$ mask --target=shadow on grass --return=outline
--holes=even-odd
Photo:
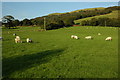
[[[2,72],[4,79],[6,76],[6,78],[12,73],[16,71],[23,70],[30,68],[34,66],[40,65],[48,62],[55,56],[59,56],[64,50],[65,49],[57,49],[55,50],[49,50],[38,53],[25,55],[21,56],[7,58],[3,59],[2,64],[3,62],[3,70],[2,68],[3,72],[2,70],[3,74]]]

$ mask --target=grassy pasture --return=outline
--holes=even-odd
[[[81,21],[86,20],[91,20],[93,18],[106,18],[104,17],[111,18],[118,18],[118,10],[113,11],[111,13],[102,15],[101,15],[90,17],[85,18],[76,20],[73,22],[77,23],[81,23]]]
[[[78,27],[75,27],[63,28],[55,30],[43,31],[38,31],[39,27],[20,27],[17,29],[3,29],[3,43],[2,41],[3,46],[2,51],[3,49],[2,57],[3,55],[3,77],[18,78],[116,78],[118,75],[118,39],[118,30],[117,28],[107,27],[93,27],[89,26],[87,27],[82,26]],[[13,33],[15,33],[20,36],[23,42],[24,43],[15,43]],[[84,37],[90,35],[94,37],[94,39],[92,40],[85,40]],[[80,37],[81,38],[77,40],[69,38],[72,35],[76,35]],[[32,43],[26,43],[25,41],[27,37],[31,38],[34,42]],[[114,39],[111,41],[105,41],[105,38],[109,36],[110,36]],[[100,36],[96,35],[99,33],[103,34]]]

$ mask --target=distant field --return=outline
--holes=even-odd
[[[74,22],[76,23],[74,24],[79,23],[84,20],[91,20],[93,18],[106,18],[104,17],[111,18],[118,18],[118,10],[115,11],[114,11],[111,13],[102,15],[90,17],[85,18],[76,20]]]
[[[117,28],[107,27],[93,27],[89,26],[87,27],[81,26],[79,27],[75,27],[63,28],[55,30],[43,31],[38,31],[39,27],[20,27],[17,29],[3,29],[3,49],[2,47],[3,53],[2,52],[3,57],[3,77],[18,78],[117,78],[118,74],[118,30]],[[11,34],[15,33],[20,36],[23,42],[24,43],[17,43],[17,45],[14,41],[15,36]],[[93,40],[85,40],[84,37],[90,35],[94,37]],[[35,42],[31,43],[26,43],[25,41],[28,37],[32,39]],[[69,38],[72,35],[76,35],[81,38],[77,40]],[[105,41],[105,38],[109,36],[110,36],[114,39],[111,41]],[[103,34],[100,36],[96,35],[99,33]]]

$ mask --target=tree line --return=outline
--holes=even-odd
[[[32,19],[25,19],[21,21],[14,19],[14,17],[10,15],[5,16],[4,15],[3,20],[2,22],[4,26],[5,24],[5,27],[10,28],[17,26],[38,26],[42,29],[46,28],[47,30],[56,29],[64,27],[66,27],[74,25],[74,20],[80,19],[88,17],[92,17],[93,16],[107,14],[113,11],[113,10],[117,10],[119,9],[118,6],[114,6],[116,7],[110,7],[103,9],[96,9],[98,8],[91,10],[81,10],[73,12],[63,13],[65,14],[54,15],[50,15],[39,17]],[[88,25],[88,22],[88,21],[84,21],[83,20],[82,25]],[[97,19],[92,19],[91,22],[89,22],[90,23],[97,24],[97,20],[96,23],[93,22]],[[104,23],[103,20],[102,22]]]
[[[120,27],[120,22],[119,24],[120,20],[120,19],[116,18],[93,18],[90,20],[85,20],[81,21],[81,25],[84,26],[103,26],[108,27],[106,26],[111,27]]]

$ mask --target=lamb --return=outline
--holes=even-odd
[[[32,39],[28,38],[26,39],[27,43],[29,43],[33,42]]]
[[[109,41],[113,40],[112,39],[112,37],[108,37],[104,40]]]
[[[16,36],[15,41],[15,43],[21,42],[22,44],[22,41],[21,41],[19,36]]]
[[[78,36],[74,36],[75,39],[79,39]]]
[[[20,41],[20,39],[16,38],[15,39],[15,43],[21,42]]]
[[[1,40],[4,38],[0,37],[0,41]]]
[[[71,35],[71,38],[74,38],[75,35]]]
[[[86,36],[85,39],[92,39],[92,36]]]
[[[98,35],[101,35],[101,33],[98,33]]]
[[[19,35],[18,37],[17,35],[16,38],[20,39]]]
[[[79,39],[79,37],[75,35],[71,35],[71,38],[75,39]]]
[[[13,35],[14,36],[16,36],[15,32]]]

